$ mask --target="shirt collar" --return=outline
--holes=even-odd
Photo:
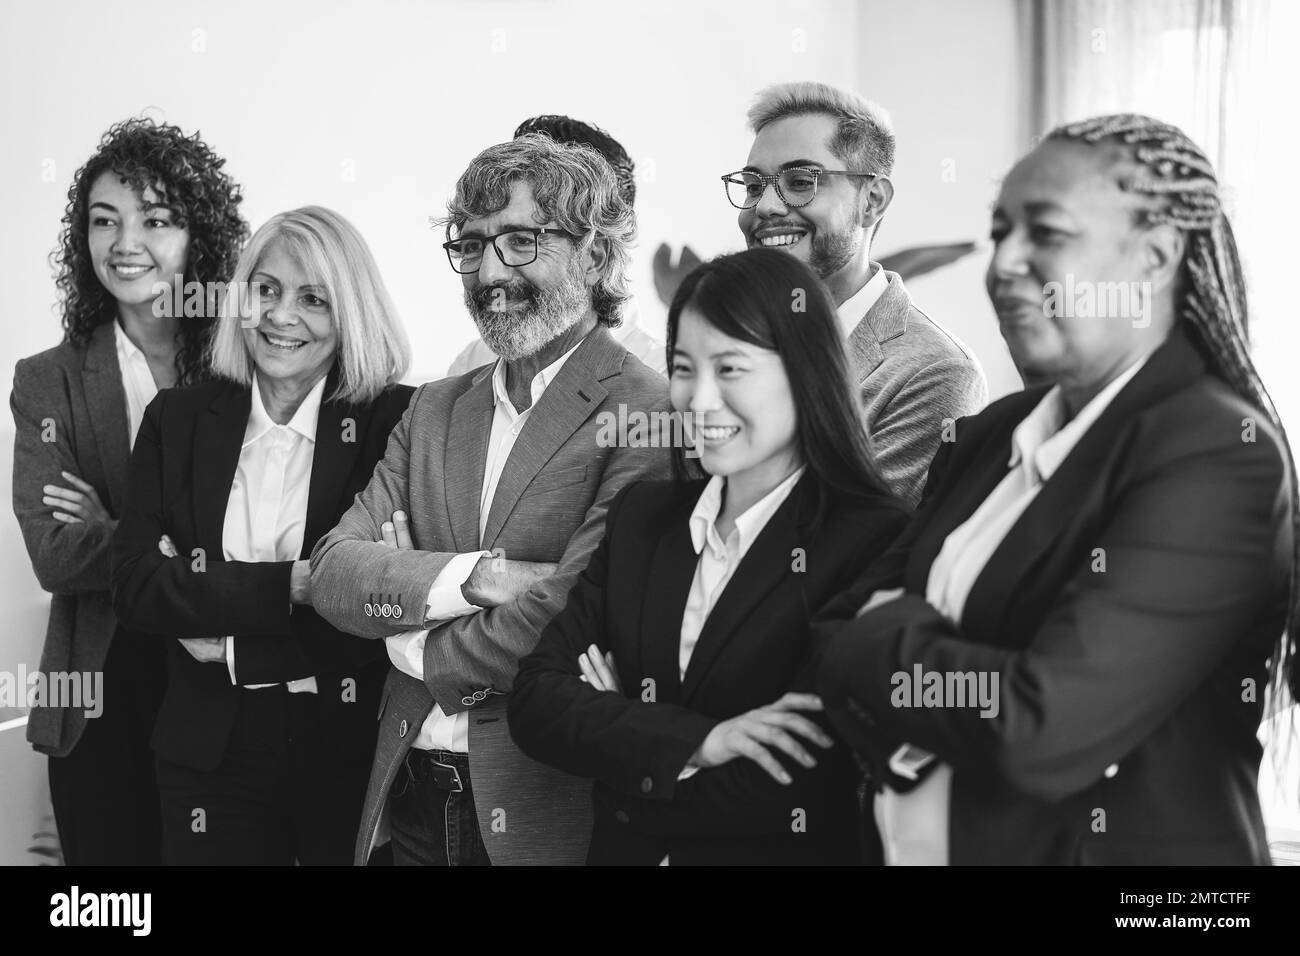
[[[715,558],[722,559],[726,554],[725,543],[717,531],[716,522],[721,508],[726,479],[716,475],[711,478],[697,502],[688,522],[695,554],[701,554],[707,543]],[[800,466],[769,493],[735,519],[735,530],[739,553],[743,554],[770,518],[784,501],[805,471],[807,466]]]
[[[852,296],[838,307],[837,313],[844,336],[847,337],[879,299],[889,284],[883,268],[879,263],[870,263],[874,271],[866,283]]]
[[[276,428],[283,428],[295,433],[314,443],[321,405],[327,376],[322,376],[307,394],[287,425],[281,426],[272,420],[266,410],[261,395],[256,372],[254,372],[252,386],[252,405],[243,443],[244,447],[258,441]]]
[[[1149,355],[1141,358],[1113,380],[1086,404],[1072,420],[1066,423],[1066,407],[1060,386],[1054,386],[1012,433],[1012,451],[1008,467],[1013,468],[1023,463],[1031,484],[1049,480],[1076,444],[1116,396],[1146,363]]]
[[[547,366],[534,375],[530,387],[531,402],[529,408],[522,413],[516,410],[509,397],[506,385],[506,361],[498,358],[493,374],[494,404],[498,407],[504,406],[512,418],[517,418],[531,410],[535,406],[550,383],[555,379],[563,365],[578,347],[585,341],[585,337],[569,350]]]
[[[113,322],[116,346],[119,361],[123,362],[135,360],[137,356],[143,359],[144,355],[137,345],[126,334],[120,322],[116,318]]]

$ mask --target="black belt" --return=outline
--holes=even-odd
[[[430,779],[436,788],[456,793],[462,792],[468,787],[469,775],[469,761],[468,754],[439,750],[428,750],[412,748],[407,753],[408,769],[414,779],[419,780]]]

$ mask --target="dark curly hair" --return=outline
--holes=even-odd
[[[634,163],[624,147],[604,130],[565,115],[553,114],[544,114],[527,119],[515,130],[513,139],[532,133],[543,133],[560,143],[583,145],[593,148],[602,155],[614,170],[620,193],[629,206],[634,206],[636,192]]]
[[[191,230],[184,281],[223,282],[231,275],[249,230],[238,209],[242,197],[238,186],[222,168],[226,162],[195,134],[187,137],[180,128],[145,118],[132,118],[112,126],[103,136],[95,153],[73,176],[63,219],[59,248],[51,255],[58,272],[56,284],[60,294],[65,341],[85,344],[97,327],[116,318],[115,300],[98,280],[88,251],[88,205],[91,186],[104,171],[115,171],[140,196],[152,186],[179,226]],[[180,385],[204,378],[206,342],[216,315],[179,322],[176,364]]]

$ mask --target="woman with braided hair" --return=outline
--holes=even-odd
[[[1213,168],[1181,130],[1142,116],[1117,114],[1059,127],[1018,163],[1004,181],[993,219],[994,252],[986,283],[1012,358],[1041,385],[1000,400],[961,422],[936,456],[922,509],[892,549],[823,613],[816,631],[826,642],[818,680],[827,712],[870,767],[881,853],[885,862],[1037,864],[1264,864],[1270,861],[1256,788],[1261,752],[1256,733],[1266,702],[1278,707],[1296,631],[1296,494],[1293,461],[1278,417],[1249,357],[1244,282]]]

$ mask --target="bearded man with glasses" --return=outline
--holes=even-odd
[[[630,481],[671,475],[670,434],[627,435],[608,448],[606,421],[667,421],[667,382],[632,356],[609,332],[628,293],[629,248],[635,232],[632,210],[620,196],[614,171],[596,151],[533,133],[483,151],[462,174],[445,219],[447,260],[462,279],[465,302],[483,339],[499,358],[492,364],[420,387],[366,488],[312,553],[312,584],[319,614],[346,632],[386,641],[390,662],[377,746],[356,848],[356,863],[364,864],[387,829],[397,865],[582,864],[592,828],[591,784],[526,758],[510,738],[505,709],[520,658],[532,651],[543,629],[560,608],[603,534],[606,510],[615,494]]]
[[[980,364],[966,345],[914,305],[900,277],[871,260],[869,249],[895,191],[891,180],[896,140],[886,111],[855,94],[818,82],[778,84],[760,92],[747,118],[755,137],[745,168],[722,176],[728,199],[739,210],[738,223],[748,245],[775,247],[808,263],[827,286],[835,302],[863,404],[863,420],[881,475],[892,492],[914,508],[919,502],[929,466],[949,422],[980,410],[987,401],[987,386]]]

